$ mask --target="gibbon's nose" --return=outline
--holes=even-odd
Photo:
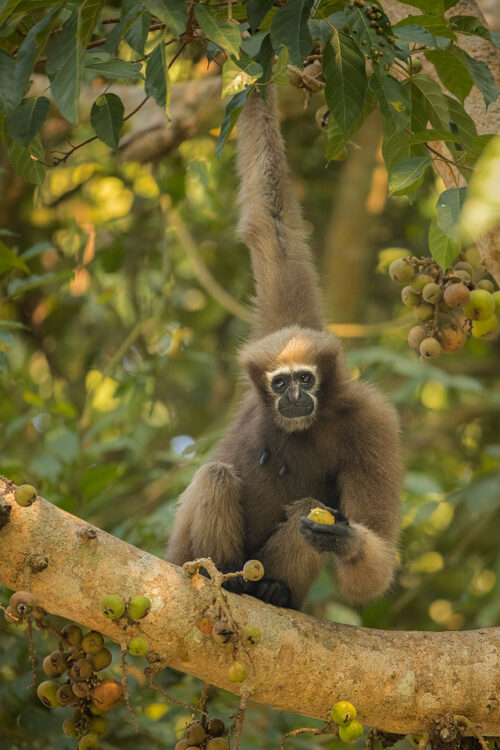
[[[301,393],[300,392],[300,388],[298,384],[294,382],[292,382],[289,387],[287,393],[288,401],[296,405],[300,398]]]

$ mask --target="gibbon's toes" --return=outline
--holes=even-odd
[[[291,593],[289,587],[281,581],[273,579],[263,579],[256,583],[253,592],[248,592],[252,595],[267,603],[280,607],[291,607]]]
[[[223,588],[233,593],[240,594],[250,593],[248,590],[248,583],[242,576],[238,576],[227,580],[223,584]]]

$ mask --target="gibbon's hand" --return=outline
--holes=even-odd
[[[305,516],[301,516],[301,531],[307,542],[320,552],[333,552],[341,557],[346,555],[355,539],[355,533],[349,524],[349,520],[338,511],[333,511],[335,518],[335,524],[326,524],[318,523]]]

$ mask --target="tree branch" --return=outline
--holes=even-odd
[[[425,733],[436,719],[443,716],[466,715],[469,734],[500,735],[500,703],[498,699],[498,679],[500,671],[500,628],[466,632],[388,632],[321,621],[298,612],[272,607],[249,597],[227,594],[232,616],[240,625],[251,623],[261,628],[262,642],[239,659],[251,662],[250,676],[240,685],[228,681],[227,669],[233,658],[231,646],[226,647],[201,634],[194,622],[200,611],[209,612],[217,593],[213,583],[198,576],[194,586],[189,573],[97,529],[95,538],[81,532],[86,523],[40,498],[31,506],[23,509],[14,502],[14,484],[0,477],[0,493],[12,510],[0,533],[0,581],[9,587],[30,591],[45,610],[94,628],[123,646],[135,634],[133,625],[126,629],[100,614],[100,600],[109,593],[118,593],[125,597],[146,593],[152,601],[152,609],[140,627],[160,662],[240,695],[252,691],[252,700],[307,716],[326,719],[331,706],[340,699],[350,699],[357,707],[359,719],[366,725],[394,733]],[[34,573],[25,562],[27,552],[45,555],[49,563],[43,571]]]

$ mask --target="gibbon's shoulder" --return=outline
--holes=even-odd
[[[396,410],[383,393],[376,385],[370,383],[358,381],[351,381],[342,411],[342,415],[351,427],[356,427],[369,433],[379,434],[381,438],[399,434],[400,426],[399,417]]]

